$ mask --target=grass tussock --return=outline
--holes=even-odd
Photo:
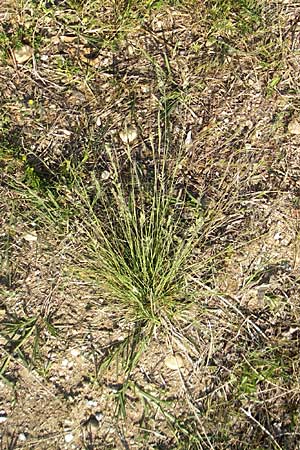
[[[95,276],[111,298],[119,302],[127,309],[129,317],[135,322],[150,322],[159,325],[165,318],[171,318],[181,309],[189,294],[187,279],[191,263],[191,253],[199,238],[199,232],[203,224],[200,205],[194,206],[188,212],[185,189],[176,185],[179,163],[178,158],[169,165],[167,150],[161,150],[159,143],[160,152],[153,149],[152,161],[146,177],[142,173],[137,162],[130,156],[130,148],[127,149],[125,167],[121,168],[117,155],[113,150],[107,149],[111,171],[109,180],[104,182],[94,177],[91,193],[81,184],[76,193],[86,211],[83,224],[88,240],[87,254],[90,260],[88,264],[93,270]]]

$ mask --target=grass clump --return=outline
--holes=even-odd
[[[176,181],[178,162],[168,164],[168,154],[164,151],[160,154],[153,153],[147,176],[143,176],[138,162],[133,159],[128,148],[126,155],[125,169],[120,166],[117,154],[109,149],[108,153],[111,169],[111,178],[108,183],[102,183],[94,177],[94,186],[92,195],[85,189],[81,189],[80,196],[87,208],[84,222],[85,230],[89,237],[88,254],[93,272],[111,297],[127,308],[129,317],[135,322],[150,322],[158,325],[166,318],[172,319],[182,307],[188,295],[187,275],[189,270],[191,252],[198,238],[198,233],[202,223],[202,216],[199,207],[194,207],[192,212],[187,210],[186,193],[184,188],[178,188]]]

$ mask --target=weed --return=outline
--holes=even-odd
[[[274,95],[277,91],[277,87],[281,80],[281,75],[277,75],[275,74],[271,80],[269,82],[266,88],[266,92],[268,96],[270,96]]]
[[[22,361],[22,364],[29,368],[33,367],[39,358],[41,338],[41,333],[46,330],[53,336],[57,336],[57,332],[55,328],[48,319],[35,316],[19,318],[15,316],[11,320],[2,322],[0,332],[2,337],[6,341],[6,345],[4,348],[4,355],[2,358],[0,370],[0,377],[5,381],[9,380],[6,375],[10,362],[18,359]]]
[[[240,38],[248,33],[252,32],[259,24],[261,20],[261,11],[256,1],[249,0],[235,1],[212,0],[207,4],[208,15],[207,15],[210,25],[210,30],[209,35],[217,38],[221,37],[229,42],[236,39]]]
[[[277,355],[272,355],[272,350],[266,351],[265,350],[265,355],[258,355],[254,352],[249,356],[243,369],[240,382],[238,383],[240,392],[242,394],[256,398],[257,391],[261,382],[274,385],[277,380],[287,376],[282,365],[282,361],[275,356]]]
[[[163,400],[163,392],[151,393],[129,379],[125,387],[124,385],[115,393],[115,398],[117,406],[116,417],[120,414],[124,419],[126,416],[126,410],[128,407],[126,404],[126,396],[140,399],[143,406],[143,417],[141,423],[141,427],[144,431],[143,436],[143,443],[149,440],[151,434],[147,432],[148,420],[154,416],[161,416],[167,422],[170,432],[173,436],[176,443],[176,449],[201,449],[203,443],[207,441],[206,437],[201,435],[198,429],[199,425],[193,415],[185,415],[179,418],[174,415],[172,411],[173,407],[173,400]]]
[[[74,81],[80,72],[80,68],[70,60],[63,57],[60,57],[57,62],[57,66],[58,72],[65,76],[68,80],[68,82],[70,82]]]

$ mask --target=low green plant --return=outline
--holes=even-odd
[[[256,397],[257,391],[261,383],[271,386],[277,386],[281,384],[283,380],[288,381],[290,377],[288,373],[288,360],[286,357],[286,361],[283,361],[282,356],[276,354],[276,348],[266,348],[260,352],[256,351],[249,354],[249,360],[245,358],[245,362],[241,368],[241,376],[238,387],[241,396],[247,396],[247,398],[252,396]]]

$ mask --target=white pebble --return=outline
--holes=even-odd
[[[0,416],[0,424],[3,423],[7,421],[7,417],[5,416]]]
[[[192,132],[193,131],[189,130],[186,137],[185,141],[185,145],[188,146],[192,143]]]
[[[62,360],[61,367],[64,368],[72,369],[74,364],[73,363],[73,362],[68,360],[68,358],[67,360],[66,358]]]
[[[73,357],[78,357],[80,354],[80,350],[76,349],[72,349],[71,348],[70,353]]]
[[[71,433],[69,433],[65,435],[65,439],[64,437],[66,443],[70,443],[74,438],[74,435]]]
[[[101,175],[101,179],[104,180],[108,180],[110,177],[110,172],[105,170],[104,170]]]
[[[103,416],[104,415],[100,412],[96,412],[95,415],[95,417],[98,421],[99,422],[102,420]]]
[[[98,406],[98,402],[94,400],[87,400],[86,403],[87,406],[90,407],[94,407]]]
[[[25,434],[24,433],[20,433],[18,437],[18,440],[23,442],[26,441],[27,438]]]

